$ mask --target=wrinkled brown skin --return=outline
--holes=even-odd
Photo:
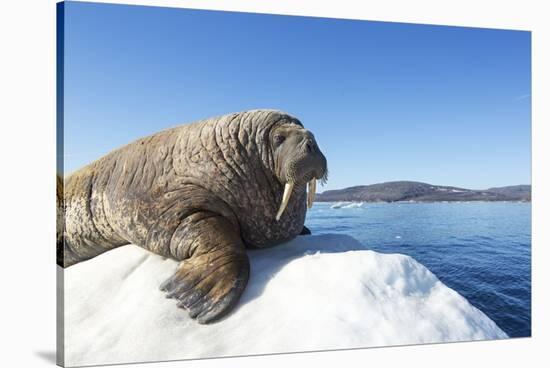
[[[161,285],[162,290],[201,323],[212,322],[225,315],[237,302],[248,281],[249,263],[245,248],[265,248],[291,239],[303,232],[306,212],[306,183],[300,183],[296,186],[287,208],[278,222],[274,218],[281,201],[284,185],[275,174],[276,166],[270,142],[270,133],[275,127],[286,126],[301,128],[301,123],[297,119],[280,112],[268,110],[256,110],[227,115],[169,129],[139,140],[118,149],[77,171],[58,184],[63,194],[65,217],[63,237],[58,236],[58,263],[65,267],[89,259],[113,248],[132,243],[159,255],[182,261],[176,273]]]

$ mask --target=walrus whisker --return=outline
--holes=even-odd
[[[278,211],[276,216],[276,220],[279,221],[281,216],[285,210],[288,204],[294,185],[293,183],[286,183],[285,185],[283,197]]]

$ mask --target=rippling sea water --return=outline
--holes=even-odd
[[[360,241],[369,249],[384,253],[401,253],[411,256],[431,270],[441,281],[461,294],[493,320],[511,337],[531,337],[531,204],[514,202],[470,202],[440,203],[365,203],[359,207],[331,208],[334,203],[315,203],[306,218],[306,224],[314,234],[338,233],[351,235]]]

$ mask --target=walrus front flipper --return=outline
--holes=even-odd
[[[177,231],[175,235],[182,234],[180,247],[192,256],[182,261],[176,273],[161,285],[161,290],[167,292],[167,297],[178,299],[178,306],[188,310],[191,317],[195,319],[200,323],[209,323],[219,319],[228,313],[235,306],[247,284],[249,275],[249,264],[244,245],[236,228],[220,215],[202,219],[191,224],[187,223],[184,231]]]
[[[303,226],[303,228],[300,234],[298,235],[311,235],[311,233],[310,229],[305,226]]]

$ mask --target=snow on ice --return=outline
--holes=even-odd
[[[212,325],[201,325],[190,319],[185,311],[176,307],[176,301],[169,299],[159,290],[160,283],[170,276],[178,266],[175,261],[158,256],[132,245],[119,248],[64,270],[65,298],[65,364],[70,366],[228,356],[441,342],[507,338],[506,334],[491,320],[459,294],[442,283],[427,269],[410,257],[397,254],[383,254],[368,250],[352,237],[341,235],[315,235],[301,237],[273,248],[249,252],[251,263],[251,279],[236,309],[224,319]]]

